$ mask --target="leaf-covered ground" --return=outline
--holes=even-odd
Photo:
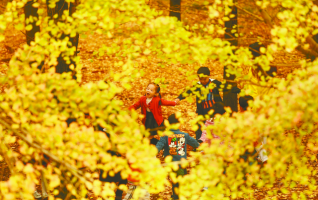
[[[122,99],[126,108],[136,102],[145,93],[145,89],[148,83],[155,80],[157,78],[165,78],[165,82],[166,88],[162,89],[162,98],[169,100],[173,100],[178,96],[185,86],[189,85],[189,81],[183,80],[176,81],[174,77],[181,76],[185,76],[177,69],[180,67],[190,70],[194,70],[194,66],[190,65],[169,65],[164,68],[157,67],[158,61],[153,58],[140,63],[140,67],[146,74],[135,82],[132,90],[126,91],[116,98]],[[83,82],[94,81],[105,79],[107,80],[107,72],[110,70],[117,71],[116,67],[112,66],[112,58],[105,57],[97,60],[91,61],[93,51],[98,49],[100,44],[109,42],[102,36],[95,34],[80,40],[79,48],[81,57],[83,64]],[[297,52],[292,53],[278,52],[275,56],[275,64],[281,64],[278,70],[278,76],[282,78],[286,77],[290,73],[298,67],[297,62],[302,55]],[[177,111],[182,112],[184,118],[189,122],[181,127],[181,131],[188,132],[191,136],[195,137],[195,133],[191,129],[189,121],[195,117],[190,114],[195,112],[195,103],[188,103],[187,101],[183,101],[175,107],[163,107],[163,112],[164,118]],[[256,196],[260,199],[268,198],[287,199],[291,198],[290,191],[287,190],[270,197],[266,195],[267,191],[280,188],[283,189],[281,184],[278,183],[269,188],[255,189]],[[223,79],[223,66],[217,62],[209,62],[204,66],[208,66],[211,70],[212,78],[222,81]],[[152,195],[152,199],[162,198],[166,200],[170,198],[171,192],[171,187],[167,186],[165,191],[157,195]],[[293,192],[302,191],[306,189],[305,187],[296,187],[292,189]],[[307,197],[309,198],[316,199],[315,194]],[[312,165],[316,168],[316,163],[309,163]],[[160,153],[157,157],[163,160]]]
[[[144,71],[144,76],[136,80],[133,85],[133,89],[124,92],[116,97],[124,102],[124,108],[128,108],[132,104],[137,101],[140,96],[144,95],[147,84],[157,78],[165,78],[164,84],[166,88],[161,88],[162,98],[169,100],[175,99],[183,89],[190,84],[187,80],[175,77],[185,77],[185,73],[178,70],[180,67],[189,71],[194,70],[194,65],[167,65],[163,68],[157,66],[159,62],[156,58],[150,58],[147,60],[143,60],[138,63],[138,68]],[[83,83],[90,82],[95,82],[99,80],[108,80],[108,75],[110,71],[117,72],[122,69],[113,65],[116,58],[104,56],[99,58],[93,58],[93,52],[98,50],[102,43],[106,45],[112,43],[107,38],[96,33],[87,34],[87,38],[80,37],[79,48],[81,60],[83,67],[82,71],[83,75]],[[21,48],[25,43],[25,35],[21,32],[14,31],[10,26],[6,32],[6,40],[0,44],[0,76],[5,76],[7,70],[9,61],[16,49]],[[278,52],[275,56],[274,64],[281,64],[278,70],[278,76],[283,78],[297,68],[297,61],[303,56],[297,52],[290,53],[282,52]],[[187,119],[187,123],[181,127],[181,130],[195,136],[194,132],[191,130],[189,121],[195,117],[192,115],[195,111],[195,104],[184,101],[175,107],[163,107],[163,114],[165,119],[169,115],[178,111],[182,113],[183,117]],[[239,24],[242,24],[240,31],[246,33],[245,38],[249,38],[258,33],[262,33],[262,36],[269,34],[262,27],[266,26],[259,23],[255,24],[255,20],[250,20],[248,18],[239,18]],[[287,199],[291,198],[290,192],[305,191],[306,187],[296,187],[291,190],[288,189],[274,196],[267,196],[266,192],[275,188],[281,188],[279,182],[270,188],[255,189],[255,193],[258,199],[270,198]],[[223,81],[223,66],[217,62],[209,62],[204,65],[209,67],[213,78]],[[9,171],[4,162],[0,162],[0,180],[6,180],[9,176]],[[152,195],[152,199],[162,198],[163,199],[169,199],[171,194],[171,187],[167,186],[165,191],[157,195]],[[244,45],[252,43],[249,39],[242,39],[240,43]],[[254,35],[251,34],[252,31],[247,32],[249,26],[258,27],[253,29]],[[309,164],[316,168],[317,164],[314,162]],[[312,195],[308,198],[315,199],[316,195]],[[162,160],[161,153],[157,156]],[[12,145],[12,148],[19,148],[15,145]],[[3,86],[1,86],[1,92],[3,92]]]

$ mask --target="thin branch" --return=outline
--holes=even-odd
[[[307,37],[306,40],[308,42],[315,52],[318,52],[318,45],[314,39],[313,39],[311,35]]]
[[[271,41],[272,43],[272,40],[268,40],[261,38],[241,38],[243,37],[237,38],[231,38],[227,39],[220,37],[216,37],[227,41],[234,40],[259,40],[270,43]]]
[[[281,64],[277,63],[279,64],[272,64],[269,66],[283,67],[301,67],[301,64],[297,63],[289,64],[285,64],[279,63]]]
[[[265,88],[272,88],[277,89],[277,88],[271,85],[272,86],[267,86],[261,85],[257,83],[253,82],[249,80],[242,80],[236,81],[226,80],[229,82],[233,82],[238,83],[245,82],[251,84],[249,85],[253,85]]]
[[[230,34],[225,32],[225,34],[231,37],[231,39],[239,39],[236,37],[234,37]]]
[[[308,50],[304,49],[301,45],[297,47],[297,51],[298,50],[306,55],[312,55],[316,57],[317,57],[318,53],[318,45],[311,36],[308,36],[306,39],[306,40],[310,45],[313,49],[314,50]],[[255,1],[253,1],[255,5],[256,6],[257,6],[259,10],[262,15],[262,16],[266,23],[267,24],[271,27],[269,28],[273,28],[274,25],[270,15],[267,13],[265,9],[262,9],[258,6],[257,5]]]
[[[265,9],[260,8],[256,3],[255,0],[253,2],[254,4],[258,9],[267,25],[269,25],[271,29],[272,27],[273,29],[273,25],[272,20],[270,16]]]
[[[244,9],[237,5],[234,6],[236,7],[240,10],[254,17],[263,22],[265,22],[264,19],[263,19],[256,15]]]
[[[86,181],[86,179],[92,182],[93,180],[93,179],[86,177],[86,178],[82,176],[83,174],[83,172],[74,167],[70,164],[66,162],[61,160],[56,156],[50,153],[48,150],[44,149],[39,145],[31,141],[17,130],[12,128],[4,119],[0,118],[0,123],[10,130],[16,135],[19,137],[30,146],[34,148],[39,149],[42,153],[47,155],[48,156],[53,160],[58,163],[65,166],[73,175],[84,182]],[[22,129],[20,129],[21,132],[27,135],[29,135],[29,134],[26,130]]]
[[[318,57],[318,53],[314,51],[309,49],[305,49],[304,47],[300,46],[299,45],[296,49],[305,55],[311,55],[317,57]]]

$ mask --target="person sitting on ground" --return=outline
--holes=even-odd
[[[182,157],[183,158],[186,159],[187,157],[187,145],[189,145],[195,148],[199,147],[199,143],[187,133],[182,132],[178,129],[171,129],[171,130],[174,134],[170,136],[162,136],[156,146],[156,147],[159,153],[161,151],[160,150],[164,149],[164,157],[171,155],[172,157],[172,161],[180,161]],[[178,183],[172,185],[172,191],[173,193],[171,197],[174,199],[179,199],[179,195],[176,193],[180,193],[181,192],[176,192],[176,189],[178,189],[179,185]],[[179,123],[178,119],[176,118],[175,114],[173,114],[168,117],[168,120],[170,124],[174,124]],[[186,169],[181,168],[176,172],[178,177],[180,175],[182,176],[186,174]]]

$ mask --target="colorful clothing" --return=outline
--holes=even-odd
[[[172,155],[173,159],[173,161],[180,161],[182,157],[183,158],[187,159],[187,146],[188,144],[193,147],[195,148],[199,147],[199,143],[187,133],[185,133],[181,132],[178,128],[178,130],[170,130],[175,133],[171,136],[167,136],[161,137],[159,141],[156,146],[158,150],[158,152],[162,149],[164,149],[164,156]]]
[[[191,89],[187,90],[186,92],[188,95],[193,94],[199,92],[200,96],[201,97],[196,96],[196,100],[197,110],[196,109],[197,114],[202,115],[204,115],[208,113],[211,109],[215,102],[222,102],[222,99],[219,93],[219,89],[221,89],[221,87],[220,87],[222,83],[218,81],[213,79],[209,79],[209,82],[205,85],[203,85],[199,82],[198,83],[198,84]],[[209,91],[205,98],[203,97],[205,96],[201,88],[202,85],[204,88],[210,88],[210,85],[213,84],[215,88],[209,89]],[[178,97],[181,101],[182,100],[186,98],[183,94],[183,93],[178,96]]]
[[[202,131],[202,134],[199,140],[201,140],[201,141],[209,144],[210,146],[211,142],[211,139],[207,138],[207,130],[203,130],[205,131]],[[214,122],[209,120],[206,120],[205,125],[207,127],[215,124],[214,123]],[[210,130],[213,138],[216,139],[220,139],[220,137],[214,134],[213,134],[212,130]]]
[[[149,108],[149,109],[153,115],[155,120],[157,124],[157,126],[161,125],[163,121],[161,106],[174,106],[176,105],[175,101],[169,101],[162,99],[159,97],[153,97],[153,98],[148,105],[146,102],[147,97],[145,96],[143,96],[139,99],[140,100],[128,108],[131,110],[132,109],[138,110],[137,109],[141,107],[141,113],[144,115],[148,114],[147,113],[147,108]],[[145,117],[142,121],[145,126],[146,123],[146,119]],[[161,105],[159,105],[159,101],[161,100]]]
[[[197,85],[192,87],[193,88],[186,91],[188,95],[193,94],[199,93],[199,96],[196,96],[196,103],[197,107],[196,112],[199,115],[206,115],[212,109],[213,105],[217,102],[221,102],[223,101],[219,93],[219,91],[221,88],[222,83],[220,81],[212,79],[209,79],[209,81],[206,85],[202,85],[200,81]],[[196,138],[198,141],[202,134],[201,126],[198,122],[198,130],[194,133],[196,133]],[[241,91],[237,88],[237,87],[233,87],[230,92],[237,93]],[[185,97],[182,92],[177,98],[181,100],[185,99],[187,95],[186,95]],[[202,86],[205,88],[209,88],[209,92],[207,93],[205,97],[205,94],[202,89],[201,90]],[[214,85],[214,86],[211,90],[210,85]]]
[[[157,143],[156,147],[159,153],[160,149],[164,149],[164,157],[170,155],[173,157],[172,161],[180,161],[182,157],[183,158],[186,159],[187,157],[187,146],[188,144],[193,147],[195,148],[199,147],[199,143],[187,133],[183,133],[179,129],[175,130],[170,130],[174,133],[173,135],[161,137],[159,142]],[[179,188],[179,184],[178,183],[174,183],[173,185],[172,183],[172,190],[173,194],[170,196],[174,199],[179,199],[179,195],[174,190]],[[180,168],[180,169],[176,171],[177,175],[177,176],[186,174],[186,169],[184,169]]]

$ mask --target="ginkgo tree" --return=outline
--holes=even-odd
[[[148,131],[136,121],[140,116],[134,111],[130,112],[122,107],[122,100],[113,98],[122,91],[131,89],[135,79],[144,74],[136,67],[141,60],[151,57],[161,60],[160,70],[164,70],[165,64],[191,64],[198,66],[205,64],[208,60],[217,61],[228,67],[238,81],[250,82],[251,77],[242,73],[242,66],[261,67],[267,72],[276,50],[291,52],[297,49],[315,56],[318,51],[317,44],[312,37],[317,33],[317,16],[318,8],[315,1],[304,0],[300,1],[282,0],[255,1],[256,7],[271,30],[272,43],[265,48],[259,49],[263,55],[254,60],[248,48],[231,46],[229,42],[216,36],[224,33],[224,22],[230,19],[226,17],[231,11],[232,1],[206,1],[204,5],[208,6],[209,19],[218,21],[218,24],[211,24],[207,26],[187,26],[173,18],[162,16],[160,12],[150,7],[145,0],[105,1],[81,0],[73,14],[65,11],[58,22],[54,21],[59,15],[47,16],[43,7],[39,7],[36,25],[40,26],[40,30],[34,35],[34,40],[16,51],[9,63],[9,69],[6,76],[0,77],[0,81],[6,91],[0,95],[0,115],[1,159],[6,162],[10,170],[10,178],[0,184],[0,195],[2,199],[31,199],[41,174],[45,177],[50,195],[50,199],[59,198],[59,193],[66,192],[65,199],[85,199],[89,190],[97,196],[110,199],[114,198],[116,187],[115,183],[101,183],[98,179],[98,171],[102,169],[110,175],[120,171],[123,177],[134,176],[138,177],[140,186],[153,194],[164,190],[169,175],[172,180],[180,182],[180,199],[198,199],[252,197],[254,188],[269,188],[279,179],[285,186],[282,192],[287,193],[297,185],[306,185],[306,190],[292,194],[292,198],[306,198],[316,190],[315,169],[307,163],[315,158],[317,135],[317,91],[318,62],[312,61],[300,60],[301,68],[286,78],[267,81],[261,78],[257,84],[261,87],[273,87],[277,89],[269,96],[265,95],[255,100],[253,110],[231,116],[227,112],[213,127],[214,134],[219,135],[224,143],[213,142],[211,146],[201,145],[204,155],[199,151],[191,153],[190,160],[172,163],[169,156],[163,165],[154,157],[157,153],[155,148],[149,145]],[[94,57],[112,56],[117,58],[113,65],[122,69],[110,72],[108,81],[81,84],[81,60],[76,54],[77,50],[70,42],[70,38],[84,35],[88,32],[104,35],[113,41],[110,45],[102,45]],[[27,2],[26,0],[18,0],[7,3],[5,12],[0,15],[0,41],[5,40],[4,33],[9,25],[13,25],[16,30],[28,31],[32,29],[21,12]],[[239,158],[247,149],[253,150],[252,143],[264,135],[269,139],[266,147],[270,158],[263,168],[256,164],[250,165]],[[59,64],[60,56],[76,75],[76,80],[72,79],[72,72],[55,74],[55,66]],[[178,169],[178,164],[193,167],[188,175],[176,178],[172,171]],[[277,18],[274,22],[265,10],[269,8],[278,8]],[[184,77],[175,77],[180,80],[185,79],[193,83],[195,68]],[[94,129],[97,124],[106,129],[110,136]],[[113,157],[108,153],[109,149],[117,152],[124,157]],[[49,158],[50,163],[46,168],[41,164],[45,156]],[[202,115],[192,122],[194,130],[198,121],[204,121]],[[18,150],[11,149],[9,145],[16,142],[20,145]],[[33,8],[47,2],[40,0],[33,2]],[[169,134],[170,125],[166,122],[167,129],[159,134]],[[48,6],[52,10],[57,1],[51,0]],[[278,191],[270,190],[267,195],[274,195]],[[38,66],[43,66],[45,73],[39,71]],[[76,119],[68,125],[67,119]],[[76,2],[65,0],[68,4]],[[209,188],[203,191],[204,186]]]

